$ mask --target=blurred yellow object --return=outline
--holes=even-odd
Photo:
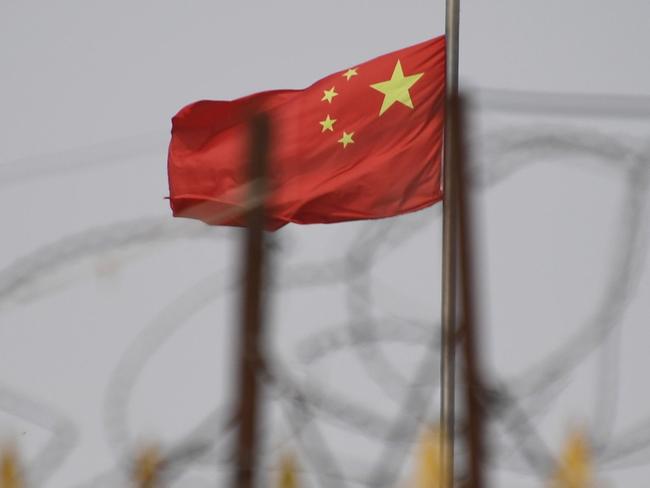
[[[550,487],[553,488],[594,488],[593,469],[589,444],[585,435],[581,432],[575,431],[568,439],[563,452],[556,472]]]
[[[136,488],[157,488],[160,480],[160,470],[162,461],[159,450],[154,447],[149,447],[141,450],[136,460],[134,474],[134,480]]]
[[[280,470],[278,480],[278,488],[298,488],[297,476],[297,472],[295,458],[290,455],[286,455],[282,457],[280,464]]]
[[[0,455],[0,488],[21,488],[24,486],[21,478],[17,454],[13,448],[5,448]]]
[[[415,488],[440,488],[443,478],[443,466],[441,460],[443,439],[439,428],[435,427],[427,427],[421,437],[417,450]]]

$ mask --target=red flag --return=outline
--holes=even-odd
[[[221,221],[214,220],[225,211],[241,208],[247,198],[248,122],[251,113],[265,110],[271,121],[271,146],[268,159],[270,192],[267,201],[268,228],[275,229],[289,223],[323,223],[387,217],[418,210],[431,205],[442,198],[440,182],[445,83],[445,37],[439,37],[337,72],[302,90],[267,91],[231,101],[200,101],[184,107],[173,119],[168,162],[171,207],[175,216],[198,218],[207,222],[231,225],[243,225],[243,218],[231,216]]]

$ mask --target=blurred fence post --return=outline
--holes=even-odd
[[[240,335],[240,353],[238,377],[238,405],[237,414],[238,430],[235,465],[234,488],[252,488],[255,484],[257,451],[258,381],[258,372],[260,365],[260,341],[262,322],[262,291],[264,279],[264,226],[265,220],[264,197],[266,190],[266,170],[269,141],[269,120],[265,114],[261,113],[253,117],[250,126],[251,135],[248,204],[246,217],[247,227],[243,260],[243,278],[242,317]]]
[[[476,291],[475,245],[473,209],[469,191],[467,164],[468,156],[466,102],[463,96],[457,96],[452,102],[453,116],[451,120],[454,125],[453,150],[456,157],[454,170],[456,174],[458,206],[460,287],[461,317],[459,330],[462,342],[462,359],[465,390],[465,403],[466,426],[464,426],[465,444],[467,450],[468,488],[483,488],[485,484],[483,467],[484,443],[484,388],[481,374],[479,336],[477,329],[477,319],[475,313],[477,303],[475,295]]]

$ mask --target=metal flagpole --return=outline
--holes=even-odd
[[[440,420],[442,437],[441,454],[441,462],[443,474],[441,478],[441,488],[452,488],[454,475],[454,402],[455,368],[456,268],[458,224],[457,226],[457,202],[454,161],[453,126],[449,118],[454,116],[452,105],[455,101],[458,94],[459,0],[446,0],[446,115],[443,162],[444,174],[443,219],[443,238],[441,344],[441,401]]]

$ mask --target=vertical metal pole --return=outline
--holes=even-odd
[[[252,204],[247,213],[247,230],[243,263],[244,289],[242,304],[242,317],[240,347],[239,381],[238,432],[236,459],[236,471],[233,482],[233,488],[253,488],[256,474],[258,401],[257,372],[260,365],[260,342],[262,323],[262,296],[264,261],[263,247],[265,215],[263,201],[265,186],[266,161],[269,141],[269,123],[265,114],[259,114],[251,121],[251,138],[249,192],[248,199]]]
[[[441,401],[440,422],[443,439],[441,451],[441,464],[443,468],[443,475],[441,479],[441,488],[452,488],[454,475],[454,407],[455,361],[456,273],[457,235],[458,230],[456,213],[457,201],[455,184],[453,130],[453,124],[449,119],[453,117],[452,104],[458,93],[458,54],[459,32],[459,0],[446,0],[446,118],[444,138],[443,172],[444,180],[443,213],[443,252],[442,275],[442,312],[441,323],[442,327],[441,350]]]
[[[453,121],[455,125],[454,132],[456,163],[458,206],[459,260],[462,313],[460,325],[463,353],[463,367],[466,409],[466,423],[464,427],[465,443],[467,450],[468,488],[483,488],[485,482],[483,470],[484,438],[484,391],[480,368],[479,341],[475,311],[476,303],[474,294],[476,289],[474,260],[473,209],[468,190],[466,167],[468,159],[466,104],[462,96],[456,99]]]

